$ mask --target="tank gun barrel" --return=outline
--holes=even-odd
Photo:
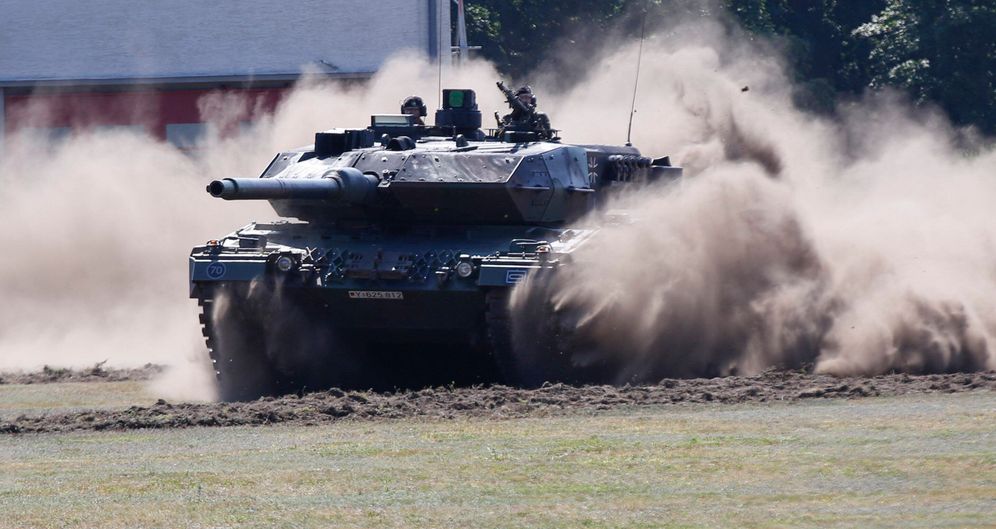
[[[343,201],[358,203],[367,201],[374,196],[379,180],[376,176],[362,173],[354,168],[343,168],[331,171],[316,178],[227,178],[213,181],[207,187],[207,192],[215,197],[227,200],[264,200],[285,199],[308,200]]]
[[[294,179],[272,178],[260,179],[238,178],[227,178],[220,180],[215,180],[208,185],[207,190],[212,196],[228,200],[279,199],[336,199],[342,192],[340,183],[331,179]]]

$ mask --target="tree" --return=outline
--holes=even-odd
[[[892,86],[906,90],[918,103],[935,102],[943,106],[956,124],[975,124],[988,133],[996,132],[996,16],[996,4],[989,0],[889,0],[888,5],[869,22],[856,29],[854,34],[872,43],[869,60],[872,87]]]
[[[543,61],[550,58],[549,49],[558,46],[569,46],[578,43],[574,40],[580,35],[606,28],[623,10],[627,0],[474,0],[466,4],[468,38],[472,42],[481,44],[483,56],[497,65],[500,71],[515,76],[523,75],[537,67]]]
[[[781,43],[797,87],[797,104],[812,110],[832,112],[840,95],[889,86],[908,91],[916,102],[935,102],[947,110],[956,124],[975,124],[988,133],[996,132],[996,5],[993,0],[718,0],[719,4],[746,30]],[[503,74],[521,78],[540,65],[554,63],[565,49],[578,49],[590,35],[601,35],[621,26],[625,32],[638,34],[639,21],[645,8],[651,28],[659,20],[677,13],[714,17],[711,3],[692,0],[565,0],[557,3],[546,0],[467,0],[469,40],[482,46],[482,55],[495,63]]]

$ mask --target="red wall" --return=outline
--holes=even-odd
[[[101,126],[140,125],[157,138],[166,139],[166,124],[206,122],[210,116],[203,116],[197,102],[206,96],[218,99],[226,109],[225,114],[230,121],[251,121],[261,113],[272,112],[288,88],[248,89],[222,89],[161,90],[137,88],[131,91],[103,92],[63,91],[51,93],[16,95],[5,95],[6,132],[10,133],[24,127],[57,128],[67,127],[78,131]]]

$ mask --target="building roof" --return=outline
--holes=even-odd
[[[306,68],[338,76],[374,73],[388,56],[403,49],[415,49],[434,57],[438,48],[449,45],[449,0],[298,0],[288,3],[259,0],[163,0],[154,2],[129,0],[13,0],[4,2],[0,26],[0,86],[24,86],[67,83],[79,81],[104,83],[124,80],[286,78],[297,76]]]

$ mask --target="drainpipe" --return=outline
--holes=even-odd
[[[427,0],[428,14],[428,55],[431,61],[437,61],[439,51],[439,4],[439,0]]]
[[[457,0],[458,14],[457,24],[459,53],[459,63],[462,67],[469,57],[465,19],[464,0]]]
[[[451,0],[427,0],[428,14],[428,57],[435,62],[441,58],[448,61],[451,53],[452,39],[452,33],[450,25],[451,15],[449,4]]]
[[[5,106],[5,96],[4,89],[0,87],[0,157],[3,157],[6,125]]]

